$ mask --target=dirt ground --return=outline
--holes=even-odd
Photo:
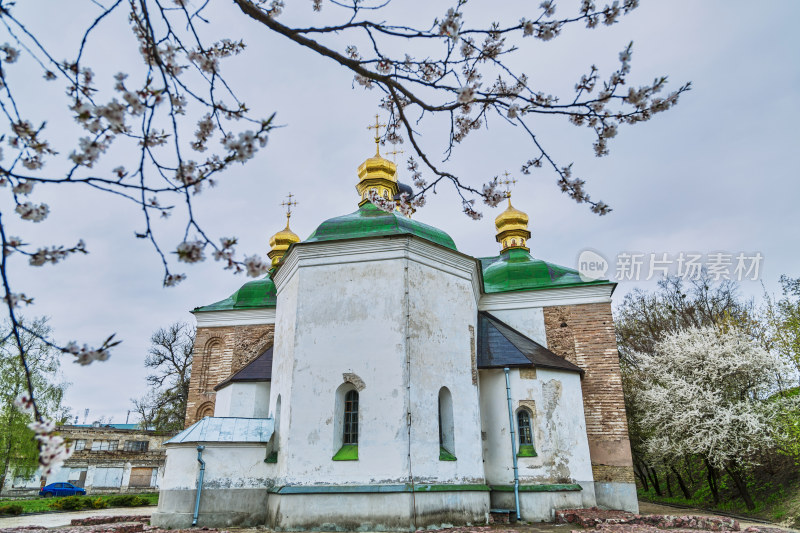
[[[99,516],[148,515],[154,511],[156,507],[139,507],[137,508],[117,508],[72,512],[63,512],[0,518],[0,529],[29,527],[35,526],[54,528],[69,526],[71,520]],[[474,529],[489,530],[493,533],[509,533],[513,532],[524,533],[567,533],[575,528],[575,524],[535,523],[532,524],[494,525],[489,528],[485,527],[477,528],[457,528],[457,531],[466,532]],[[640,514],[657,514],[677,516],[687,515],[708,516],[714,516],[713,513],[700,510],[681,509],[645,502],[640,502]],[[235,529],[236,533],[264,533],[270,531],[264,528],[250,528],[246,529]],[[746,521],[740,521],[742,531],[750,526],[764,526],[763,523],[750,522]],[[799,531],[781,527],[785,531],[790,532]]]

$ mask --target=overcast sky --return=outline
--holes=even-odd
[[[531,251],[536,257],[574,268],[580,251],[594,249],[614,264],[619,253],[668,253],[671,258],[682,252],[763,254],[759,279],[741,284],[744,295],[759,296],[762,280],[768,291],[777,291],[780,274],[800,276],[797,220],[800,105],[800,37],[795,26],[800,14],[800,3],[793,0],[758,3],[740,1],[642,0],[642,6],[615,26],[589,31],[574,26],[553,42],[528,41],[513,63],[528,72],[533,86],[562,95],[591,64],[597,64],[606,76],[616,64],[618,52],[634,40],[632,82],[647,83],[660,73],[669,75],[671,89],[692,80],[693,88],[674,109],[645,124],[622,128],[606,158],[595,159],[588,132],[562,123],[542,123],[543,139],[551,153],[563,162],[575,161],[575,175],[585,176],[591,197],[609,202],[615,211],[600,218],[560,193],[549,171],[520,177],[519,168],[532,152],[521,133],[495,119],[458,148],[446,167],[475,185],[506,170],[519,179],[513,194],[515,206],[531,215]],[[276,121],[285,126],[271,133],[269,144],[254,160],[229,172],[212,192],[197,196],[197,216],[217,236],[237,235],[241,251],[267,253],[269,236],[283,227],[285,217],[279,204],[290,191],[298,201],[291,228],[304,239],[325,219],[354,211],[357,205],[356,167],[375,150],[367,126],[374,117],[379,94],[352,87],[352,74],[270,34],[222,2],[212,12],[216,35],[245,39],[249,50],[225,65],[229,81],[257,114],[277,112]],[[145,392],[143,360],[153,331],[176,321],[193,321],[190,309],[228,297],[247,279],[225,272],[213,261],[183,269],[190,277],[177,288],[162,289],[160,261],[149,246],[132,235],[141,228],[138,211],[124,202],[84,191],[63,189],[36,196],[50,204],[52,215],[38,226],[16,224],[13,231],[36,243],[72,243],[83,237],[91,253],[56,266],[33,269],[18,262],[11,271],[19,290],[37,299],[27,315],[48,315],[57,340],[96,343],[112,332],[123,340],[109,361],[82,368],[65,360],[64,375],[72,384],[65,399],[82,421],[84,410],[90,408],[89,421],[104,416],[124,423],[131,399]],[[460,213],[460,205],[451,189],[443,187],[414,218],[448,231],[461,251],[478,257],[498,254],[493,221],[500,210],[484,209],[484,219],[475,223]],[[18,8],[39,32],[67,50],[75,50],[82,17],[96,9],[89,1],[70,13],[29,18],[54,7],[54,2],[30,2]],[[138,61],[123,18],[99,32],[91,57],[100,80]],[[60,99],[39,96],[40,78],[30,76],[30,102],[65,148],[75,131]],[[525,2],[474,2],[467,5],[472,19],[515,21],[525,14]],[[288,0],[287,21],[307,16],[309,0]],[[654,281],[620,282],[614,303],[634,287],[652,288]],[[429,146],[441,151],[435,127],[420,132]],[[426,26],[439,10],[428,15],[415,12]],[[165,236],[174,235],[178,228],[164,225]]]

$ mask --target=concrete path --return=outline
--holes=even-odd
[[[112,508],[105,509],[68,512],[59,512],[0,518],[0,528],[9,528],[31,526],[40,526],[50,528],[68,526],[73,519],[79,519],[97,516],[131,516],[150,515],[156,510],[156,506]]]

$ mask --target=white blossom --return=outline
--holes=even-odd
[[[481,212],[476,211],[473,207],[474,203],[474,198],[469,200],[464,200],[462,203],[463,208],[463,212],[468,216],[474,220],[480,220],[483,216]]]
[[[37,205],[30,202],[24,202],[16,206],[15,211],[20,215],[23,220],[29,220],[35,222],[39,222],[45,219],[49,212],[49,207],[44,203]]]
[[[84,344],[83,347],[79,347],[75,341],[71,341],[61,350],[65,353],[72,354],[75,358],[75,363],[85,366],[90,364],[95,361],[106,361],[110,356],[108,349],[104,346],[96,349]]]
[[[166,287],[170,287],[178,285],[182,281],[186,279],[186,274],[169,274],[164,277],[163,285]]]
[[[459,104],[468,104],[472,102],[475,98],[476,87],[472,86],[463,86],[458,91],[458,96],[457,100]]]
[[[4,45],[0,45],[0,49],[5,55],[3,61],[7,63],[12,63],[16,62],[21,52],[7,43],[2,44]]]
[[[34,414],[34,402],[31,396],[28,392],[22,392],[15,398],[14,403],[15,407],[23,414]]]
[[[265,274],[269,271],[270,265],[257,255],[245,257],[244,264],[248,276],[253,277],[257,277]]]
[[[450,8],[445,17],[439,24],[439,34],[446,36],[455,41],[458,37],[461,27],[461,14],[452,8]]]
[[[12,307],[17,307],[20,303],[24,303],[27,305],[33,304],[33,298],[29,298],[23,293],[7,293],[7,295],[3,297],[3,301],[7,303]]]
[[[543,15],[547,17],[552,17],[555,12],[555,5],[554,0],[545,0],[539,4],[543,11]]]
[[[35,182],[28,180],[20,180],[12,189],[14,194],[28,195],[32,192]]]
[[[493,180],[483,185],[482,194],[485,203],[491,207],[495,207],[506,197],[502,192],[498,190],[498,180],[495,176]]]
[[[178,245],[176,252],[179,261],[190,263],[200,262],[205,260],[204,252],[205,242],[198,240],[194,241],[185,241]]]
[[[524,18],[520,19],[520,24],[523,30],[523,35],[524,37],[533,35],[535,28],[535,22]]]

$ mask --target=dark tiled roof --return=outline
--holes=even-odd
[[[487,312],[481,311],[478,314],[478,368],[528,367],[528,366],[580,372],[582,376],[584,371],[576,365],[557,355],[538,343],[530,339],[501,321]]]
[[[234,374],[226,380],[214,387],[215,392],[216,391],[233,382],[250,382],[271,381],[271,374],[273,358],[273,347],[271,347],[247,365]]]

